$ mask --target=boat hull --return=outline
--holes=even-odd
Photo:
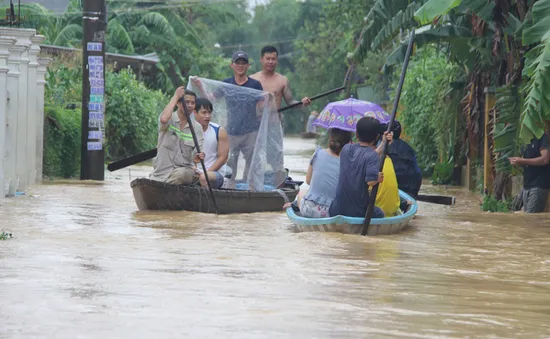
[[[136,203],[139,210],[182,210],[206,213],[216,213],[208,188],[192,186],[168,184],[161,182],[144,178],[139,178],[131,181],[131,186]],[[293,201],[300,189],[292,186],[275,191],[269,191],[257,192],[241,190],[219,189],[214,189],[213,191],[219,210],[219,214],[246,213],[281,211],[285,201],[281,193],[284,193],[289,201]]]
[[[347,234],[360,234],[364,218],[338,216],[327,218],[307,218],[297,215],[291,207],[286,210],[289,219],[294,223],[296,231],[301,232],[335,232]],[[416,214],[418,209],[417,202],[406,193],[399,191],[399,196],[412,202],[407,212],[401,215],[380,219],[372,219],[367,234],[369,236],[394,234],[399,232],[406,227]]]

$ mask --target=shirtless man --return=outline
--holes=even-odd
[[[276,101],[277,109],[281,109],[282,99],[284,98],[287,105],[289,105],[299,102],[293,98],[288,79],[286,77],[275,71],[278,63],[278,52],[276,48],[272,46],[264,46],[261,51],[261,57],[260,61],[262,65],[262,70],[250,76],[252,78],[259,81],[262,85],[263,89],[273,94]],[[301,101],[304,106],[311,104],[311,100],[307,97],[304,97]],[[281,120],[282,122],[282,114],[279,113]]]
[[[272,93],[275,97],[277,110],[281,108],[282,101],[283,97],[287,105],[298,103],[293,98],[288,79],[286,77],[275,71],[278,63],[278,52],[276,48],[272,46],[264,46],[261,51],[261,57],[260,61],[262,65],[262,70],[249,77],[259,81],[265,91]],[[283,186],[287,174],[284,170],[282,133],[278,133],[268,137],[267,154],[272,154],[267,160],[272,169],[275,176],[275,181]],[[312,101],[307,97],[304,97],[301,101],[304,106],[308,106]],[[280,124],[282,122],[282,114],[280,111],[278,116]]]

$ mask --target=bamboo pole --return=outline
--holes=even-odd
[[[496,103],[496,97],[495,95],[496,91],[494,87],[487,87],[484,89],[485,97],[484,127],[484,151],[483,155],[484,173],[484,182],[483,180],[484,193],[487,195],[491,195],[493,191],[493,183],[494,181],[492,167],[492,153],[490,147],[490,124],[491,110],[495,107]]]

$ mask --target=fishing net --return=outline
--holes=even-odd
[[[275,102],[274,96],[270,93],[227,83],[198,77],[190,77],[187,88],[196,93],[199,98],[206,98],[211,101],[213,105],[212,122],[218,124],[226,129],[229,139],[229,157],[226,165],[232,170],[231,178],[225,178],[224,188],[260,191],[275,189],[285,181],[286,176],[283,159],[283,133]]]

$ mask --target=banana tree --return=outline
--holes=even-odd
[[[479,145],[481,109],[484,105],[483,88],[489,86],[503,87],[499,91],[496,110],[492,116],[494,142],[497,172],[509,175],[512,168],[504,165],[505,156],[517,151],[519,130],[524,141],[541,136],[550,117],[550,98],[547,94],[550,88],[550,0],[440,0],[397,2],[395,7],[389,6],[388,1],[379,0],[367,18],[371,19],[362,31],[361,40],[354,54],[360,60],[369,52],[378,50],[380,42],[385,43],[398,40],[400,31],[417,25],[418,47],[428,43],[444,43],[448,45],[450,59],[464,66],[469,75],[468,93],[463,101],[465,115],[468,122],[468,142],[470,154],[476,155]],[[387,60],[387,64],[393,64],[401,61],[405,42],[401,42]],[[517,92],[522,83],[525,97],[523,104],[503,99],[512,93]],[[416,22],[410,22],[410,8],[417,8],[413,15]],[[373,29],[381,32],[378,38],[373,35]],[[521,59],[525,52],[525,69]],[[376,12],[385,11],[383,15],[377,17]]]

